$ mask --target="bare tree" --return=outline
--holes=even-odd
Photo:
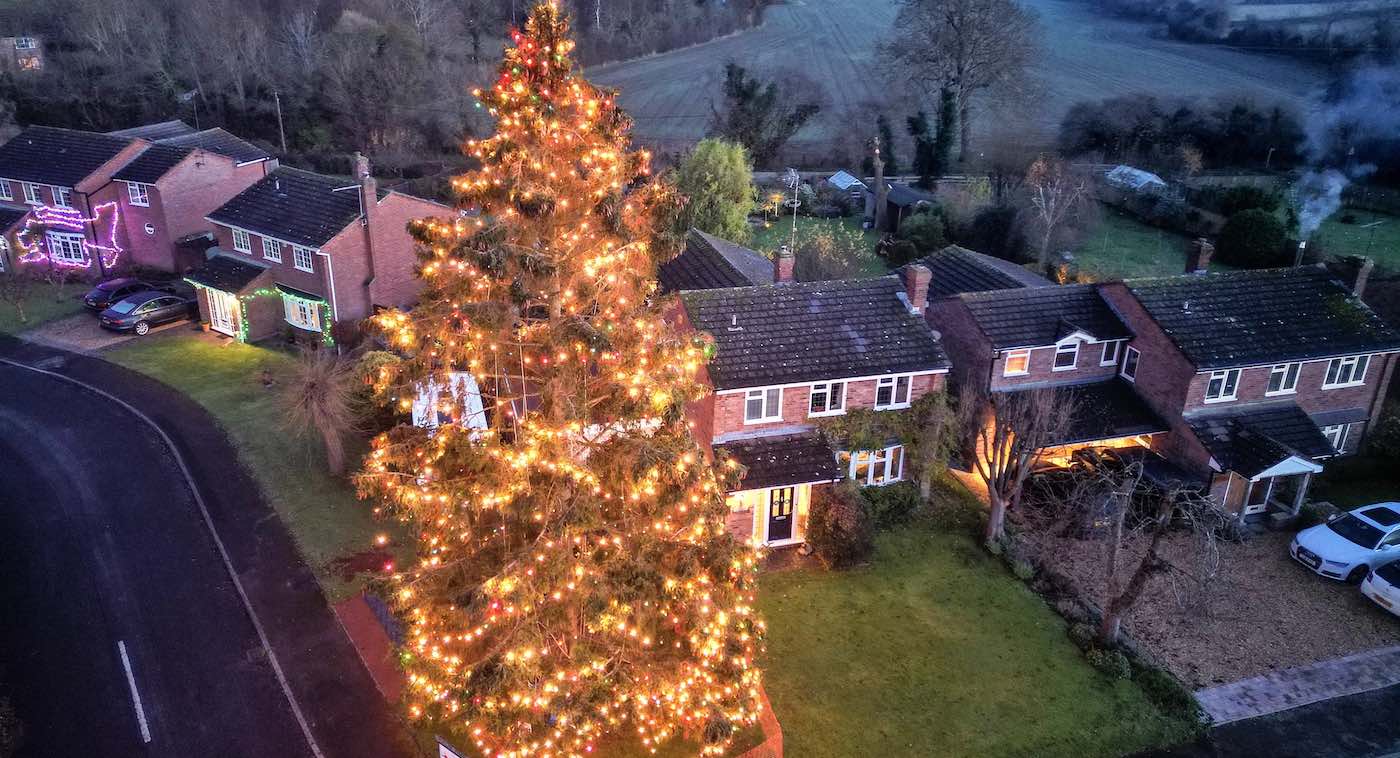
[[[1048,271],[1050,246],[1057,230],[1066,216],[1084,201],[1089,185],[1087,179],[1063,161],[1047,155],[1041,155],[1032,163],[1027,172],[1025,183],[1028,191],[1030,204],[1035,211],[1041,234],[1037,262],[1041,273]]]
[[[34,287],[34,278],[22,272],[13,272],[6,274],[0,274],[0,302],[4,302],[15,310],[18,320],[22,324],[27,323],[28,319],[25,309],[26,304],[32,296]]]
[[[329,473],[338,477],[345,472],[345,456],[344,439],[355,427],[354,401],[359,380],[353,363],[329,350],[304,350],[281,382],[281,400],[289,427],[300,433],[317,435],[323,441]]]
[[[928,103],[936,103],[944,86],[953,93],[958,110],[960,126],[959,159],[967,161],[971,142],[971,112],[975,98],[993,89],[1012,90],[1019,84],[1035,52],[1036,16],[1015,0],[903,0],[895,21],[894,38],[885,48],[885,54],[921,85]]]
[[[394,0],[394,7],[408,22],[426,50],[433,47],[432,40],[437,31],[437,26],[448,10],[447,0]]]
[[[310,77],[318,68],[321,50],[321,41],[316,26],[317,14],[314,9],[298,9],[287,17],[283,23],[283,40],[289,56],[298,66],[304,77]]]
[[[986,392],[967,381],[957,404],[974,473],[986,484],[989,501],[989,516],[984,537],[989,544],[1003,539],[1006,513],[1019,503],[1025,482],[1039,453],[1064,437],[1072,422],[1076,410],[1070,395],[1059,390],[1043,388],[1003,392]]]

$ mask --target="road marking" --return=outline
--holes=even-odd
[[[61,373],[40,368],[7,358],[0,358],[0,364],[45,375],[81,388],[107,399],[126,410],[152,428],[163,441],[183,476],[232,583],[267,655],[269,662],[314,758],[325,758],[311,731],[310,725],[292,691],[288,680],[273,649],[261,620],[255,611],[225,546],[215,527],[200,490],[184,458],[168,433],[150,417],[130,403],[94,385]]]
[[[132,696],[135,711],[143,742],[150,743],[152,739],[144,712],[139,692],[136,685],[132,668],[129,660],[124,641],[118,640],[118,647],[127,680]]]

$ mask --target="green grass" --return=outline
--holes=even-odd
[[[258,377],[264,368],[276,375],[287,368],[294,358],[289,354],[234,342],[224,342],[188,334],[172,332],[130,343],[105,354],[105,358],[164,382],[200,403],[219,421],[238,450],[244,464],[256,478],[333,602],[358,590],[358,585],[338,577],[329,565],[332,560],[371,548],[374,535],[395,530],[373,519],[369,504],[357,500],[349,482],[329,475],[321,447],[293,433],[284,425],[275,390],[264,387]],[[353,443],[347,451],[352,471],[363,448]]]
[[[1066,637],[1063,621],[965,534],[940,533],[916,526],[880,536],[876,558],[870,567],[842,574],[810,569],[766,574],[761,578],[759,605],[768,622],[766,688],[784,732],[785,752],[805,758],[856,756],[994,755],[999,756],[1092,756],[1117,755],[1181,740],[1190,734],[1188,725],[1157,710],[1131,681],[1110,681],[1090,667]]]
[[[17,334],[48,322],[56,320],[81,312],[83,308],[80,297],[88,290],[86,285],[75,283],[51,285],[46,283],[36,283],[24,304],[25,320],[20,321],[18,311],[9,303],[0,301],[0,333]]]
[[[1373,258],[1379,266],[1393,270],[1400,270],[1400,217],[1360,210],[1343,209],[1326,220],[1313,237],[1327,254],[1336,256],[1345,255],[1366,255]],[[1342,223],[1342,216],[1354,216],[1355,222],[1350,224]],[[1375,222],[1381,222],[1372,228],[1364,227]]]
[[[1149,226],[1105,204],[1101,208],[1101,224],[1073,252],[1081,271],[1099,280],[1180,274],[1184,269],[1190,239],[1186,236]]]
[[[858,233],[865,240],[869,255],[862,260],[860,275],[865,276],[880,276],[889,272],[885,262],[874,254],[874,247],[879,237],[872,231],[863,229],[861,216],[856,215],[849,217],[834,219],[826,219],[798,216],[797,221],[797,232],[800,239],[805,230],[828,228],[833,230],[842,229]],[[784,216],[754,230],[754,235],[749,244],[751,248],[770,255],[776,252],[782,245],[789,244],[792,236],[792,216]]]

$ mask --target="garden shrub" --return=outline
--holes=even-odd
[[[1088,651],[1094,647],[1096,640],[1096,634],[1094,628],[1090,625],[1086,623],[1073,623],[1067,628],[1067,633],[1071,641],[1082,651]]]
[[[919,248],[913,243],[907,240],[897,240],[885,247],[885,255],[891,268],[902,266],[918,258],[920,254]]]
[[[933,210],[925,210],[909,217],[900,224],[897,237],[912,244],[918,252],[926,254],[941,249],[947,245],[947,234],[945,221],[941,213]]]
[[[1181,715],[1192,721],[1199,721],[1202,715],[1199,705],[1189,689],[1167,671],[1152,666],[1142,665],[1133,674],[1133,678],[1141,687],[1148,699],[1166,711]]]
[[[1028,581],[1035,576],[1036,570],[1034,566],[1031,562],[1024,560],[1016,560],[1012,562],[1012,571],[1015,576],[1022,581]]]
[[[1014,262],[1024,262],[1030,260],[1029,244],[1027,240],[1019,210],[1010,205],[992,205],[978,212],[970,224],[966,240],[959,240],[959,243],[979,252]]]
[[[888,486],[863,488],[860,492],[865,504],[865,511],[873,527],[877,529],[886,529],[906,523],[918,509],[921,503],[921,498],[917,487],[913,482],[903,481]]]
[[[1274,214],[1258,209],[1252,209],[1239,212],[1229,217],[1221,231],[1217,245],[1218,257],[1222,263],[1244,268],[1264,268],[1290,265],[1292,261],[1286,249],[1286,232],[1282,222]]]
[[[864,509],[861,496],[850,483],[837,486],[816,488],[812,494],[806,540],[820,562],[829,569],[845,568],[866,561],[874,550],[869,519]]]
[[[1395,460],[1400,460],[1400,402],[1393,402],[1385,406],[1381,417],[1376,427],[1370,434],[1368,438],[1369,451],[1382,459]]]
[[[1096,669],[1110,678],[1126,680],[1132,678],[1132,667],[1126,656],[1121,651],[1098,648],[1092,648],[1086,652],[1086,660]]]
[[[1323,523],[1334,514],[1338,513],[1338,509],[1334,505],[1314,502],[1306,502],[1299,511],[1299,516],[1295,526],[1300,530]]]

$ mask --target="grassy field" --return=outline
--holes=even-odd
[[[724,62],[731,60],[761,74],[796,68],[817,83],[825,94],[821,113],[800,133],[798,141],[826,140],[851,131],[851,111],[892,96],[875,48],[889,36],[898,5],[897,0],[804,0],[770,6],[762,27],[683,50],[590,68],[585,74],[599,85],[620,88],[620,103],[636,121],[636,135],[644,142],[671,148],[703,137],[711,117],[711,103],[719,101]],[[1300,102],[1324,81],[1319,69],[1280,57],[1256,55],[1217,46],[1192,44],[1159,38],[1153,25],[1106,17],[1078,0],[1022,0],[1041,17],[1040,52],[1032,72],[1031,98],[1017,101],[1014,108],[977,121],[977,132],[1014,134],[1017,141],[1043,141],[1052,134],[1066,110],[1075,102],[1142,91],[1162,96],[1248,93],[1257,100]],[[820,163],[824,153],[815,151],[809,160]]]
[[[1347,209],[1337,213],[1325,221],[1313,237],[1327,253],[1334,255],[1367,255],[1376,260],[1377,265],[1400,272],[1400,217],[1360,210]],[[1348,224],[1341,221],[1343,216],[1354,216],[1354,223]]]
[[[800,240],[804,233],[816,229],[843,230],[859,234],[864,240],[870,253],[861,262],[860,276],[879,276],[889,272],[884,260],[875,255],[873,251],[877,238],[876,233],[863,229],[860,217],[856,216],[837,219],[824,219],[799,216],[797,220],[797,232]],[[790,243],[792,232],[792,221],[790,216],[773,222],[755,231],[750,247],[771,256],[783,245]]]
[[[370,549],[375,534],[395,531],[372,517],[369,505],[357,500],[348,481],[329,476],[321,448],[288,432],[274,391],[264,387],[258,377],[264,368],[276,375],[294,359],[286,353],[174,331],[133,342],[105,354],[105,358],[158,379],[191,397],[205,407],[221,424],[316,573],[329,597],[334,601],[359,589],[356,583],[344,579],[332,569],[331,561]],[[351,445],[349,459],[353,468],[363,447]]]
[[[783,728],[786,752],[806,758],[857,756],[991,755],[1004,756],[1095,756],[1118,755],[1179,740],[1188,734],[1186,724],[1162,714],[1131,681],[1110,681],[1089,666],[1066,637],[1063,621],[968,536],[911,528],[881,536],[873,566],[843,574],[805,569],[764,575],[758,603],[769,624],[766,688]]]
[[[1098,279],[1105,279],[1178,274],[1184,270],[1187,251],[1190,241],[1186,236],[1146,225],[1108,206],[1101,206],[1101,222],[1098,228],[1073,251],[1080,269]]]
[[[25,320],[21,322],[17,310],[8,303],[0,302],[0,332],[14,334],[22,332],[47,322],[59,319],[81,312],[83,308],[80,298],[88,290],[86,285],[74,283],[54,285],[36,283],[30,296],[24,304]]]

